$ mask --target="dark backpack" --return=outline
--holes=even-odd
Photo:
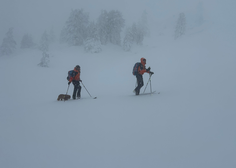
[[[69,81],[72,76],[73,78],[73,70],[72,70],[68,71],[67,81],[68,80]]]
[[[133,73],[132,71],[133,75],[137,75],[138,73],[138,67],[139,67],[141,63],[139,62],[135,63],[135,64],[133,68]]]

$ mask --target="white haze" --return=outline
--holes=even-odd
[[[96,20],[102,9],[103,10],[118,10],[122,12],[123,16],[126,21],[126,25],[128,26],[135,22],[140,18],[142,13],[144,10],[148,13],[149,21],[149,25],[156,25],[160,21],[167,19],[181,12],[190,12],[195,9],[199,2],[203,2],[205,9],[205,18],[215,22],[223,21],[226,20],[226,22],[230,27],[235,26],[235,21],[227,20],[230,18],[234,18],[235,14],[234,8],[236,4],[235,0],[227,0],[223,2],[212,0],[207,0],[203,1],[197,0],[177,0],[179,1],[171,0],[168,1],[164,0],[105,0],[100,1],[92,0],[69,0],[65,1],[49,0],[40,0],[42,1],[34,0],[0,0],[0,23],[1,27],[0,32],[0,39],[2,39],[10,27],[14,27],[14,35],[18,43],[19,43],[24,34],[28,33],[32,35],[34,39],[38,41],[45,30],[49,31],[53,28],[55,32],[59,35],[70,13],[71,9],[82,9],[90,14],[90,20]]]
[[[7,168],[122,168],[236,168],[236,162],[236,65],[235,0],[203,0],[205,23],[200,26],[195,26],[192,20],[198,1],[183,0],[177,1],[158,0],[154,1],[106,1],[72,1],[63,1],[1,0],[0,11],[0,41],[10,27],[14,27],[14,35],[17,39],[18,47],[13,55],[0,57],[0,168]],[[103,46],[103,51],[97,54],[87,53],[81,47],[75,46],[71,47],[57,43],[49,47],[50,63],[48,69],[37,66],[42,56],[41,50],[33,49],[20,50],[19,43],[24,33],[30,33],[38,40],[45,29],[50,30],[52,25],[59,33],[72,8],[83,8],[95,19],[102,9],[119,9],[130,23],[138,19],[144,9],[148,12],[151,35],[145,39],[142,46],[134,46],[130,52],[125,52],[118,46],[111,45]],[[133,64],[138,61],[144,56],[147,60],[147,66],[150,66],[155,73],[152,78],[152,89],[162,93],[143,96],[133,96],[133,91],[135,83],[135,78],[131,73]],[[66,92],[67,86],[66,74],[78,63],[82,68],[81,79],[93,97],[97,95],[98,99],[91,99],[86,90],[82,87],[82,99],[60,102],[56,100],[58,95]],[[188,26],[185,36],[177,40],[173,39],[174,29],[179,12],[186,12]],[[144,78],[145,85],[149,77],[145,73]],[[73,86],[70,86],[69,94],[72,94]],[[132,10],[127,4],[134,4]]]

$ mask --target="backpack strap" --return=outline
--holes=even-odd
[[[73,78],[79,73],[73,70],[72,76]]]

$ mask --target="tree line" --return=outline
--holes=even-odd
[[[148,21],[147,14],[144,10],[139,20],[131,25],[126,25],[125,20],[122,15],[121,11],[115,10],[108,11],[106,10],[102,10],[96,21],[90,21],[89,14],[82,9],[75,9],[70,12],[68,19],[65,22],[58,39],[61,43],[65,43],[71,46],[83,46],[85,51],[89,52],[98,53],[102,51],[102,46],[106,45],[109,43],[120,46],[124,51],[130,51],[133,45],[142,45],[144,38],[149,35]],[[41,39],[38,45],[37,45],[30,34],[25,34],[22,38],[20,45],[20,48],[37,48],[45,53],[49,51],[50,45],[51,43],[55,42],[56,37],[52,28],[50,32],[46,31],[42,34]],[[9,29],[4,38],[0,47],[0,55],[10,55],[15,51],[17,44],[13,36],[13,28],[9,28]],[[174,39],[178,39],[185,34],[187,22],[185,13],[181,12],[177,20],[174,32]],[[203,15],[204,11],[202,2],[197,7],[196,24],[201,25],[204,21]]]
[[[121,12],[117,10],[105,11],[107,10],[102,10],[96,21],[89,21],[89,14],[82,9],[74,9],[73,11],[72,9],[68,18],[65,22],[65,24],[61,31],[59,39],[61,43],[65,43],[71,46],[84,46],[85,51],[97,53],[102,51],[102,46],[109,43],[121,46],[125,51],[129,51],[133,43],[134,44],[142,44],[145,34],[146,36],[148,31],[147,20],[147,14],[145,11],[138,23],[133,23],[133,26],[127,27],[124,33],[124,39],[121,38],[121,34],[125,26],[125,20],[123,17]],[[38,48],[43,52],[47,52],[51,43],[55,41],[55,36],[53,30],[49,32],[45,31],[41,37],[40,44],[37,45],[34,41],[32,35],[28,34],[23,35],[20,45],[20,48]],[[10,55],[15,51],[17,44],[13,36],[13,28],[10,28],[6,34],[0,47],[0,55]]]

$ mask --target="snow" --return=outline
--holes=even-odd
[[[0,103],[0,168],[53,168],[77,167],[90,168],[97,167],[101,168],[140,167],[151,168],[155,167],[168,168],[173,167],[190,168],[220,168],[224,167],[231,168],[236,167],[236,125],[235,121],[236,115],[236,76],[235,38],[230,35],[232,32],[222,30],[211,25],[201,27],[190,30],[179,40],[174,40],[172,36],[153,34],[145,40],[144,45],[133,47],[130,52],[123,52],[121,47],[112,45],[104,46],[101,53],[86,53],[82,47],[70,47],[60,44],[52,46],[49,55],[50,59],[49,68],[37,66],[43,56],[39,50],[20,49],[15,55],[0,57]],[[147,60],[147,64],[155,74],[152,77],[152,90],[156,90],[159,94],[136,96],[132,93],[136,80],[132,73],[132,66],[144,56]],[[81,67],[81,79],[91,95],[98,98],[93,100],[82,87],[82,99],[78,100],[62,101],[56,101],[58,94],[65,94],[68,87],[66,77],[68,71],[74,68],[78,63]],[[144,74],[144,81],[145,85],[149,78],[148,74]],[[73,90],[72,84],[69,89],[70,96]],[[147,92],[151,89],[147,86]]]

